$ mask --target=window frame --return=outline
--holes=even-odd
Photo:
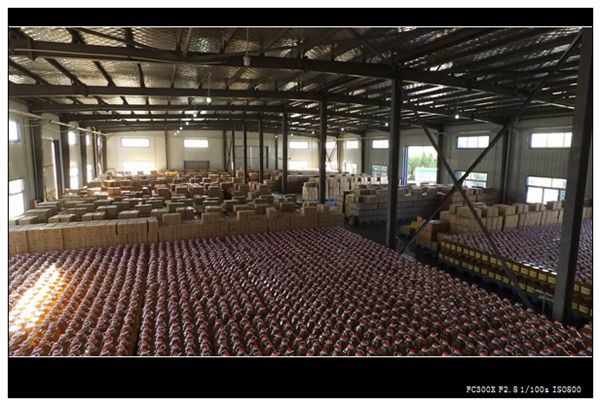
[[[572,130],[546,130],[532,131],[530,134],[528,143],[529,149],[542,149],[559,150],[570,149],[572,144]],[[549,136],[553,134],[562,134],[563,138],[562,145],[564,146],[548,146]],[[546,146],[533,146],[533,141],[534,135],[546,135]],[[566,140],[569,139],[569,145],[565,147]],[[567,138],[567,134],[570,134],[569,138]],[[537,177],[536,175],[531,177]]]
[[[349,139],[344,141],[344,149],[347,150],[358,150],[360,147],[360,143],[358,139]],[[352,143],[352,145],[356,145],[356,147],[348,147],[349,143]]]
[[[309,162],[306,160],[291,160],[291,158],[288,162],[288,169],[290,170],[294,170],[299,171],[308,170],[308,166]],[[290,165],[292,162],[295,163],[303,163],[302,168],[295,168]]]
[[[562,178],[546,177],[529,175],[525,177],[525,202],[538,203],[537,201],[529,201],[528,199],[529,191],[530,187],[538,189],[542,189],[542,199],[539,203],[544,203],[544,197],[547,190],[552,190],[558,192],[558,201],[564,201],[566,194],[566,178]],[[550,186],[536,185],[530,185],[529,182],[530,178],[550,179]],[[565,188],[553,187],[554,182],[555,180],[564,181],[565,183]],[[546,200],[549,201],[556,201],[554,200]]]
[[[336,148],[337,146],[337,141],[326,141],[326,150],[332,150]],[[334,145],[331,147],[327,146],[329,145]]]
[[[209,148],[209,143],[208,139],[202,138],[184,138],[183,147],[186,149],[205,149]],[[196,142],[205,143],[206,146],[198,145],[200,146],[188,146],[185,144],[189,142]]]
[[[74,165],[69,167],[69,188],[72,189],[78,189],[81,187],[80,182],[80,171],[78,166]],[[77,180],[76,181],[77,187],[73,187],[73,179]],[[75,174],[73,173],[75,170]]]
[[[457,149],[484,149],[488,147],[490,140],[490,134],[488,133],[482,133],[478,134],[460,134],[456,136],[455,147]],[[467,142],[467,146],[459,146],[460,140],[462,138],[477,138],[477,146],[468,146],[468,139]],[[487,137],[487,142],[485,146],[480,146],[480,138],[484,138],[482,137]]]
[[[388,168],[388,164],[371,164],[371,176],[376,177],[387,177]],[[381,169],[385,166],[385,174],[381,174],[384,172]],[[378,174],[374,174],[377,170]]]
[[[310,147],[310,143],[309,141],[299,140],[301,141],[295,140],[289,140],[288,143],[288,149],[293,150],[308,150]],[[301,147],[300,145],[305,145],[305,147],[303,146]],[[291,146],[294,145],[296,146]]]
[[[120,142],[122,148],[149,148],[150,146],[150,138],[148,137],[121,137]],[[147,144],[146,146],[129,146],[124,144],[124,142],[129,140],[144,140],[148,143]]]
[[[472,172],[474,171],[470,172],[468,177],[463,181],[463,185],[465,185],[469,187],[475,187],[486,188],[487,186],[488,179],[489,173],[487,172]],[[455,169],[454,174],[458,181],[466,172],[466,170],[456,170]],[[485,175],[485,180],[470,179],[469,176],[473,175],[474,174],[478,174]],[[476,184],[478,183],[484,183],[484,185]]]
[[[9,143],[20,143],[22,142],[21,129],[21,121],[16,119],[13,119],[9,118],[9,134],[8,132]],[[16,139],[10,139],[10,131],[11,123],[14,123],[15,128],[16,132]]]
[[[68,144],[69,146],[73,146],[77,145],[77,134],[73,131],[68,131]]]
[[[19,216],[24,214],[26,210],[25,197],[25,178],[23,177],[21,178],[17,178],[9,181],[8,183],[9,189],[8,188],[9,194],[8,204],[9,206],[9,219],[13,219]],[[10,203],[11,197],[19,196],[20,194],[21,196],[23,210],[21,213],[13,215],[12,217],[10,214]],[[16,181],[20,181],[21,187],[20,191],[16,192],[11,192],[10,189],[10,183],[14,182]]]
[[[371,149],[382,150],[389,149],[389,140],[387,139],[373,139],[371,142]],[[375,146],[376,142],[378,143],[381,142],[385,142],[386,144],[386,146],[385,147],[381,146]]]

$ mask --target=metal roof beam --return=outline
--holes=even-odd
[[[368,77],[387,78],[392,78],[400,75],[404,81],[427,83],[467,89],[524,98],[528,97],[529,93],[514,89],[448,75],[444,72],[436,72],[424,71],[419,69],[401,68],[396,72],[388,65],[382,64],[326,61],[322,60],[269,57],[263,56],[252,56],[250,67],[258,68],[307,71]],[[127,47],[114,47],[34,41],[13,40],[12,45],[12,53],[18,55],[27,55],[34,51],[36,55],[51,57],[64,57],[146,62],[191,64],[244,67],[242,56],[226,56],[215,54],[190,53],[186,59],[173,52],[157,50],[139,49]],[[574,103],[556,103],[542,98],[536,101],[547,102],[562,107],[573,108]]]

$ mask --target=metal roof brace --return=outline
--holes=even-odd
[[[507,122],[503,126],[489,144],[465,172],[462,177],[458,180],[459,187],[462,187],[463,182],[496,144],[504,135],[510,127],[519,119],[521,114],[532,100],[535,95],[562,65],[566,60],[575,48],[581,37],[581,32],[574,39],[568,48],[551,70],[540,82],[536,88],[522,105],[514,117]],[[454,192],[454,188],[444,196],[438,207],[424,222],[417,230],[412,238],[403,247],[400,252],[401,254],[414,243],[418,235],[433,218],[440,212],[441,208]]]

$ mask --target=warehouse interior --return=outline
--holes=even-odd
[[[511,356],[592,356],[592,168],[592,32],[589,28],[275,27],[135,27],[11,27],[8,42],[9,147],[9,352],[10,356]]]

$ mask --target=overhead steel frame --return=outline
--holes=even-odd
[[[262,117],[259,117],[258,121],[259,133],[259,182],[262,184],[264,180],[264,129]]]
[[[287,194],[288,190],[288,114],[285,110],[282,115],[282,194]]]
[[[249,178],[248,171],[248,146],[247,125],[245,120],[243,123],[243,161],[244,183],[248,183]]]
[[[391,79],[401,76],[404,81],[435,84],[502,95],[526,98],[531,94],[527,91],[451,76],[443,72],[426,71],[407,67],[391,69],[388,64],[378,63],[343,62],[298,58],[252,56],[250,67],[255,68],[292,70],[352,75],[352,76]],[[237,67],[247,67],[244,61],[244,55],[234,56],[189,52],[184,56],[179,53],[156,49],[121,47],[41,41],[34,41],[27,39],[12,39],[10,50],[12,55],[30,56],[33,51],[37,57],[54,58],[72,58],[137,62],[148,62],[174,64],[188,64]],[[545,96],[537,99],[552,105],[574,107],[571,102],[563,100],[558,102],[553,98]]]
[[[571,319],[573,294],[581,226],[583,202],[585,194],[587,172],[592,138],[593,112],[592,66],[593,58],[593,33],[591,28],[583,28],[583,34],[579,73],[576,92],[576,103],[573,120],[573,126],[571,146],[569,152],[569,160],[564,211],[559,251],[559,259],[557,271],[557,281],[554,294],[553,319],[567,322]]]
[[[319,200],[322,205],[326,202],[326,151],[327,129],[327,102],[325,99],[320,101],[320,118],[319,151]]]
[[[389,166],[388,171],[388,200],[386,229],[385,240],[387,247],[395,250],[396,246],[397,205],[398,195],[399,171],[400,128],[400,117],[402,101],[401,98],[401,79],[392,79],[391,82],[392,87],[390,125],[389,142],[388,149],[389,153],[388,162]]]

